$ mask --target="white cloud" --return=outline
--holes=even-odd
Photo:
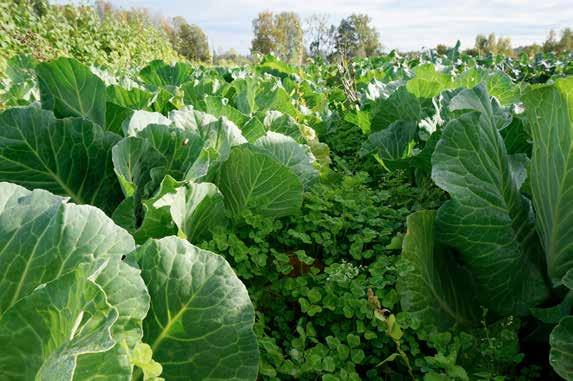
[[[494,33],[498,35],[511,37],[514,46],[543,41],[550,29],[560,29],[573,24],[573,7],[570,0],[410,0],[406,1],[390,0],[224,0],[212,1],[182,0],[110,0],[118,6],[142,6],[169,16],[183,16],[191,23],[196,23],[206,31],[212,44],[218,49],[234,48],[243,53],[248,52],[252,35],[252,21],[260,11],[295,11],[304,18],[314,13],[328,13],[333,23],[337,23],[341,18],[354,13],[366,13],[371,17],[385,47],[407,50],[416,50],[426,46],[434,46],[439,43],[453,44],[459,38],[464,46],[471,46],[477,33]]]

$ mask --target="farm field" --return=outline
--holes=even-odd
[[[467,54],[458,46],[404,54],[395,51],[333,62],[317,58],[296,66],[272,55],[260,55],[249,64],[221,65],[192,62],[159,43],[141,52],[138,45],[86,51],[61,46],[41,54],[21,44],[17,32],[0,38],[0,380],[496,380],[573,380],[573,53],[565,52],[515,56]],[[113,22],[109,46],[142,33]],[[64,38],[36,30],[37,46]],[[30,20],[9,19],[14,31],[31,30]],[[58,7],[45,23],[46,30],[61,22]],[[130,60],[117,51],[133,49]],[[146,29],[146,39],[161,38]]]

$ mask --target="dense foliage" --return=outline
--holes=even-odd
[[[569,158],[573,125],[573,64],[569,55],[514,59],[497,56],[478,58],[461,53],[458,47],[441,53],[433,51],[405,57],[395,53],[333,65],[318,63],[293,67],[267,55],[259,64],[236,68],[200,67],[181,62],[172,64],[159,60],[120,73],[82,64],[89,56],[40,60],[22,54],[7,59],[4,86],[0,91],[0,234],[0,348],[18,348],[13,351],[0,350],[0,374],[12,379],[90,379],[112,375],[119,379],[260,379],[344,380],[415,379],[434,380],[573,379],[573,254],[570,243],[571,175]]]
[[[124,11],[110,9],[104,6],[100,7],[49,4],[46,0],[1,0],[0,5],[0,74],[4,66],[4,61],[18,54],[26,54],[40,60],[48,60],[63,56],[73,57],[83,63],[117,69],[142,66],[154,59],[173,60],[178,57],[166,35],[152,24],[150,18],[141,10]]]

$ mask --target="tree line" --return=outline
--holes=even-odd
[[[282,12],[277,14],[267,11],[259,13],[258,17],[253,21],[253,31],[254,35],[251,45],[251,54],[274,54],[284,61],[293,64],[301,64],[305,57],[320,58],[327,60],[337,56],[342,56],[347,58],[358,57],[366,57],[380,54],[382,47],[378,32],[372,24],[372,19],[366,14],[354,14],[342,19],[338,25],[330,24],[328,15],[313,15],[303,21],[295,12]]]
[[[474,47],[466,50],[465,53],[476,56],[484,56],[489,54],[500,55],[511,57],[524,53],[531,57],[541,53],[554,53],[559,54],[573,51],[573,30],[570,28],[565,28],[559,32],[559,37],[557,32],[553,30],[550,31],[545,41],[540,44],[535,43],[533,44],[513,48],[511,39],[508,37],[497,37],[493,32],[488,35],[480,34],[476,36]],[[440,53],[445,53],[448,47],[440,43],[435,49]]]
[[[191,33],[183,20],[167,31],[179,42],[173,44],[176,50],[189,59],[203,61],[213,60],[213,63],[248,63],[251,58],[259,54],[274,54],[283,61],[293,64],[302,64],[306,58],[320,59],[326,61],[332,61],[338,58],[368,57],[380,54],[382,50],[380,35],[369,16],[364,14],[353,14],[341,20],[336,24],[331,23],[328,14],[316,14],[303,19],[295,12],[286,12],[274,13],[270,11],[262,11],[252,22],[253,37],[251,42],[250,56],[243,56],[233,49],[217,54],[214,50],[210,56],[206,35],[195,24]],[[566,28],[558,33],[552,30],[542,44],[534,44],[513,48],[510,37],[496,36],[493,32],[488,35],[480,34],[476,35],[474,47],[464,51],[470,55],[483,56],[490,54],[514,56],[524,53],[530,56],[540,53],[559,53],[573,51],[573,29]],[[435,48],[440,53],[445,53],[449,47],[439,43]]]
[[[303,19],[295,12],[286,12],[274,13],[270,11],[262,11],[252,22],[253,36],[250,49],[250,55],[245,56],[232,49],[222,53],[210,49],[207,35],[198,25],[190,24],[182,17],[167,18],[160,15],[147,14],[153,22],[167,37],[175,51],[182,56],[192,61],[220,64],[230,63],[243,64],[250,62],[253,56],[259,55],[274,54],[283,61],[293,64],[302,64],[306,58],[320,59],[326,61],[332,61],[338,58],[368,57],[380,54],[382,49],[379,33],[373,25],[372,19],[367,14],[353,14],[342,19],[337,23],[332,23],[329,16],[325,14],[316,14]],[[550,31],[545,41],[540,44],[534,44],[513,48],[510,37],[499,37],[492,33],[488,35],[480,34],[476,36],[473,48],[465,50],[466,53],[477,56],[492,54],[514,56],[524,53],[530,56],[541,53],[573,51],[573,30],[569,27],[558,32]],[[109,2],[102,0],[97,0],[96,9],[103,14],[110,12],[111,6]],[[435,48],[440,53],[445,53],[449,47],[439,43]],[[134,9],[127,13],[142,14],[142,10]]]
[[[336,25],[330,23],[328,15],[313,15],[303,20],[294,12],[285,12],[275,13],[268,11],[260,12],[252,22],[253,34],[250,51],[251,57],[260,54],[274,54],[282,60],[292,64],[301,64],[308,57],[330,60],[337,56],[352,57],[366,57],[380,54],[382,47],[379,34],[372,24],[371,18],[363,14],[355,14],[343,19]],[[183,56],[191,60],[196,61],[219,63],[229,61],[237,63],[248,62],[250,57],[241,56],[234,48],[221,54],[210,51],[206,34],[196,25],[190,25],[181,17],[162,20],[161,26],[171,40],[176,51]]]

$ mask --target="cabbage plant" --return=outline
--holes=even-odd
[[[532,86],[524,93],[525,119],[531,138],[531,157],[525,152],[510,152],[512,140],[519,139],[511,128],[511,120],[500,118],[497,100],[490,97],[483,85],[459,91],[450,102],[449,111],[455,115],[443,130],[432,156],[432,180],[451,197],[436,211],[419,211],[408,218],[408,232],[404,238],[402,257],[408,271],[397,281],[403,309],[422,321],[429,322],[440,328],[481,326],[484,307],[487,311],[487,320],[494,320],[508,316],[534,316],[542,323],[554,327],[550,336],[550,363],[558,374],[566,379],[573,379],[573,167],[573,77],[555,80],[552,84]]]
[[[0,183],[0,333],[0,378],[14,380],[136,380],[179,380],[255,380],[258,369],[258,349],[253,329],[254,311],[246,289],[224,258],[175,237],[147,241],[144,245],[137,247],[132,236],[96,207],[71,203],[69,199],[39,189],[31,191],[12,183]]]
[[[281,217],[297,213],[301,206],[304,190],[318,179],[321,166],[314,153],[324,161],[325,151],[312,129],[299,123],[287,112],[296,113],[284,89],[270,82],[255,85],[246,79],[237,79],[227,86],[198,80],[192,67],[182,63],[170,66],[156,60],[140,71],[138,80],[121,84],[102,79],[87,67],[72,59],[60,58],[36,66],[41,103],[0,112],[0,179],[32,189],[40,188],[71,199],[74,203],[93,205],[101,209],[134,236],[136,242],[142,244],[148,239],[177,235],[194,243],[209,237],[213,229],[230,224],[246,212],[269,217]],[[236,107],[230,106],[229,97]]]

